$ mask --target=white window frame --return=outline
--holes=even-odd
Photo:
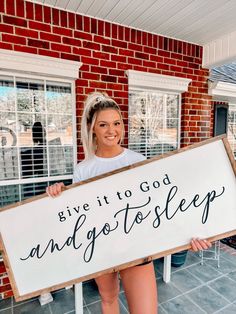
[[[45,76],[69,79],[74,80],[79,77],[79,69],[83,63],[80,62],[51,57],[45,56],[8,50],[0,49],[0,69],[9,71],[13,71],[16,76],[16,72],[33,74]]]
[[[236,101],[232,102],[232,101],[228,103],[228,117],[230,112],[230,111],[232,107],[234,107],[234,111],[236,111]],[[234,138],[233,141],[230,141],[229,138],[229,119],[227,122],[227,135],[229,142],[230,146],[232,143],[233,147],[236,143],[236,141]],[[235,151],[232,146],[232,152],[235,160],[236,160]],[[235,123],[233,124],[236,124],[236,121],[234,121]]]
[[[47,181],[51,181],[58,180],[63,180],[70,179],[74,176],[70,175],[60,176],[50,176],[26,178],[20,178],[20,166],[18,169],[19,173],[19,177],[18,179],[6,180],[2,182],[0,180],[0,186],[4,185],[19,184],[35,183]],[[76,143],[76,115],[75,96],[74,98],[75,92],[75,85],[74,81],[62,79],[55,78],[51,78],[54,82],[58,82],[67,83],[71,84],[72,106],[72,137],[73,143]],[[40,80],[44,81],[50,79],[48,78],[50,77],[36,76],[30,75],[26,74],[26,75],[19,73],[18,72],[16,76],[13,72],[6,72],[0,71],[0,75],[12,76],[15,82],[16,78],[25,78],[35,80]],[[73,155],[74,165],[73,164],[74,168],[76,164],[77,148],[77,144],[73,149]],[[18,154],[18,164],[21,165],[19,151]],[[47,144],[47,150],[48,148],[48,142]],[[49,168],[49,163],[48,166]]]
[[[177,147],[180,148],[181,117],[182,103],[182,93],[187,91],[189,83],[193,80],[174,76],[163,75],[146,72],[137,71],[133,70],[127,70],[126,72],[128,79],[129,93],[137,91],[152,92],[162,92],[170,94],[178,94],[179,100],[179,115],[178,128],[177,132],[178,140]],[[129,125],[128,127],[128,135],[129,133]]]
[[[77,148],[76,141],[77,143],[76,134],[77,133],[76,126],[76,106],[75,83],[75,79],[79,79],[79,69],[83,63],[79,62],[50,57],[12,51],[0,49],[0,75],[4,75],[16,77],[22,77],[32,79],[51,80],[57,82],[65,82],[71,84],[72,106],[72,130],[73,146],[73,152],[74,168],[77,162]],[[10,180],[1,181],[0,186],[7,185],[11,185],[15,184],[20,186],[21,184],[34,183],[59,180],[71,179],[74,175],[68,175],[64,176],[51,176],[35,178],[21,178]]]
[[[215,81],[213,82],[209,81],[208,85],[208,89],[209,95],[212,95],[213,97],[213,101],[218,102],[224,102],[230,104],[236,104],[236,84],[220,81]],[[229,108],[228,106],[228,110],[230,110]]]
[[[127,70],[126,73],[128,77],[129,90],[130,89],[135,89],[139,88],[143,90],[149,89],[154,90],[170,91],[178,93],[182,93],[188,90],[188,87],[189,83],[193,80],[189,79],[175,76],[164,75],[138,71],[132,70]]]
[[[221,81],[217,81],[213,82],[209,81],[208,86],[208,93],[213,96],[213,100],[216,101],[220,101],[227,102],[236,103],[236,84]]]

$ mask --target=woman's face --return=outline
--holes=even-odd
[[[99,112],[96,118],[94,126],[93,131],[96,137],[97,145],[98,148],[101,149],[111,148],[119,145],[121,138],[123,130],[123,122],[118,111],[114,109],[106,109]]]

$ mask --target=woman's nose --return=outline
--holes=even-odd
[[[113,133],[114,131],[114,127],[111,123],[108,127],[108,131],[109,133]]]

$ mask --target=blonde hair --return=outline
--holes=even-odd
[[[123,122],[121,111],[117,103],[104,92],[94,92],[89,94],[85,102],[84,109],[82,116],[81,123],[81,138],[85,156],[85,160],[91,157],[95,154],[96,148],[96,144],[95,137],[93,131],[94,126],[97,116],[100,111],[108,109],[112,109],[117,110],[119,114],[122,121]],[[124,134],[124,125],[123,130],[120,142],[124,141],[123,140]]]

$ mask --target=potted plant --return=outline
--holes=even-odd
[[[183,250],[185,251],[182,251],[175,253],[171,255],[171,266],[178,267],[182,266],[185,263],[187,255],[188,250]]]

